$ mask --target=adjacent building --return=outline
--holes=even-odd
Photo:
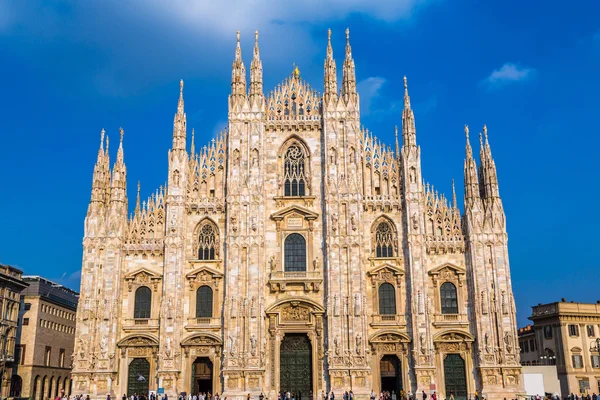
[[[532,314],[529,318],[533,324],[519,330],[519,343],[521,355],[521,361],[524,366],[537,365],[556,365],[561,391],[563,396],[573,393],[600,393],[600,300],[597,304],[567,302],[563,298],[562,301],[548,304],[542,304],[532,307]]]
[[[263,91],[263,74],[257,32],[248,75],[242,56],[239,34],[232,69],[231,94],[222,106],[228,109],[228,128],[198,151],[187,129],[182,80],[168,156],[167,184],[142,203],[139,186],[133,214],[129,215],[123,129],[112,166],[104,130],[94,169],[83,243],[81,294],[77,316],[76,351],[73,372],[73,390],[100,399],[161,389],[173,399],[181,392],[213,392],[234,399],[264,393],[274,400],[280,390],[318,396],[331,389],[338,396],[350,388],[358,398],[367,399],[371,391],[437,392],[440,398],[466,399],[478,392],[488,399],[515,398],[522,388],[505,216],[486,126],[479,136],[479,163],[475,161],[467,126],[464,168],[464,215],[460,212],[455,192],[445,197],[424,180],[414,115],[405,78],[401,129],[396,129],[396,142],[388,146],[362,127],[353,55],[347,30],[340,86],[331,41],[327,44],[322,95],[301,78],[298,67],[269,93]]]
[[[70,394],[71,390],[71,373],[78,299],[78,293],[63,286],[38,276],[24,276],[23,279],[29,286],[21,292],[19,319],[19,329],[15,354],[15,366],[13,370],[13,385],[10,396],[27,398],[34,400],[52,399],[63,393]]]
[[[27,287],[27,283],[22,279],[22,271],[9,265],[0,264],[0,390],[2,398],[6,398],[10,395],[12,386],[20,382],[13,382],[12,375],[12,369],[15,358],[15,347],[17,334],[19,309],[20,292]]]

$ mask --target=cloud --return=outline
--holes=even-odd
[[[382,87],[386,82],[385,78],[379,77],[370,77],[357,83],[357,91],[360,97],[360,107],[362,115],[367,116],[371,113],[371,109],[374,101],[380,95],[380,91]]]
[[[501,67],[493,71],[483,82],[489,89],[500,87],[510,83],[531,80],[536,73],[535,69],[520,66],[516,64],[507,62]]]

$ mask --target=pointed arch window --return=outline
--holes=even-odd
[[[301,146],[297,144],[293,144],[286,151],[284,159],[284,196],[305,196],[306,188],[306,174],[305,165],[306,157],[304,151]]]
[[[306,241],[304,237],[296,232],[286,237],[284,247],[284,258],[285,262],[284,266],[285,272],[302,272],[306,271]]]
[[[375,243],[376,257],[381,258],[385,258],[394,257],[394,231],[390,223],[386,221],[381,221],[377,226],[375,233]]]
[[[456,286],[450,282],[445,282],[440,288],[441,310],[442,314],[458,314],[458,303]]]
[[[201,260],[216,260],[218,242],[217,237],[216,229],[212,223],[206,223],[201,226],[199,236],[198,259]]]
[[[387,282],[381,284],[378,289],[379,301],[379,313],[382,315],[396,315],[396,302],[395,289],[393,285]]]
[[[210,287],[205,285],[198,288],[196,295],[196,318],[212,318],[213,302],[213,291]]]
[[[142,286],[137,289],[135,293],[134,312],[134,318],[147,319],[151,318],[151,291],[147,286]]]

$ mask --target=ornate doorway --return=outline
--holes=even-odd
[[[297,398],[303,397],[307,399],[310,391],[312,390],[312,349],[310,341],[306,334],[288,333],[284,337],[281,343],[280,352],[280,390],[284,391],[288,391],[295,394]]]
[[[193,379],[192,388],[194,394],[201,393],[205,393],[212,392],[213,382],[213,364],[208,357],[198,357],[192,365],[192,377]]]
[[[401,365],[400,359],[395,355],[384,355],[380,362],[381,387],[381,391],[387,391],[390,393],[394,392],[398,395],[403,388],[402,384]]]
[[[444,367],[445,385],[446,397],[450,397],[451,393],[454,394],[454,398],[457,400],[467,400],[467,387],[465,363],[464,359],[458,354],[452,353],[454,354],[447,354],[444,360]]]
[[[149,391],[150,371],[150,363],[144,358],[134,358],[129,365],[128,374],[128,390],[127,394],[130,396],[135,393],[147,395]]]

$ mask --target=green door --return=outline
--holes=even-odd
[[[144,358],[134,358],[129,365],[128,376],[128,395],[130,396],[136,393],[140,395],[148,396],[149,391],[150,369],[150,363]]]
[[[462,357],[458,354],[448,354],[444,360],[445,390],[446,394],[446,398],[450,398],[450,394],[453,393],[455,400],[467,400],[467,393],[466,374],[465,363]]]
[[[302,399],[308,399],[309,393],[312,389],[312,368],[311,345],[309,339],[306,334],[286,334],[281,344],[280,351],[280,390],[294,393],[297,400],[300,395]]]

